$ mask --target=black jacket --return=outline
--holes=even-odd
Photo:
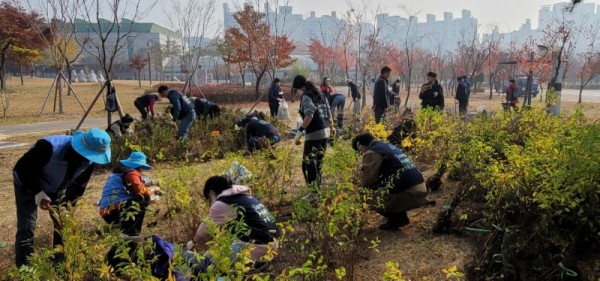
[[[375,108],[381,108],[385,109],[389,107],[390,104],[388,92],[388,81],[382,76],[380,76],[376,81],[374,87],[374,104]]]
[[[458,82],[455,99],[461,101],[467,101],[469,97],[468,90],[466,84],[463,82],[459,83]]]
[[[432,107],[430,108],[444,109],[444,102],[443,89],[441,85],[437,81],[431,85],[431,89],[428,90],[422,93],[420,93],[419,97],[422,101],[421,104],[423,108]],[[437,91],[437,95],[435,94]]]
[[[354,83],[349,81],[348,86],[350,89],[352,98],[356,101],[356,100],[361,98],[361,95],[357,85]]]

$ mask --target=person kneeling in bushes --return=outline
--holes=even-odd
[[[276,127],[265,120],[265,114],[261,112],[257,112],[248,115],[239,121],[237,122],[236,126],[240,128],[245,128],[246,137],[247,141],[247,146],[250,152],[264,148],[265,144],[268,142],[273,145],[281,141],[281,136],[277,127]]]
[[[220,111],[221,111],[219,106],[213,102],[204,98],[196,98],[194,102],[194,107],[198,119],[206,120],[208,118],[212,119],[217,117],[220,115]]]
[[[145,186],[155,184],[146,177],[142,177],[142,171],[151,169],[151,166],[147,164],[146,157],[142,152],[132,152],[128,159],[120,161],[121,166],[117,167],[108,177],[107,181],[103,189],[99,205],[100,209],[99,214],[108,224],[118,224],[122,230],[123,234],[132,237],[139,236],[141,231],[146,209],[154,193],[160,193],[155,189],[150,189]]]
[[[112,123],[107,129],[107,133],[113,137],[117,136],[121,136],[133,133],[133,129],[131,125],[132,125],[134,121],[135,121],[133,117],[128,114],[126,114],[118,120]]]
[[[231,262],[237,258],[237,254],[242,252],[244,248],[250,247],[250,257],[257,267],[266,265],[278,249],[276,238],[281,234],[274,217],[264,205],[256,198],[252,196],[249,186],[233,185],[231,178],[224,176],[213,176],[207,180],[203,192],[204,197],[211,202],[208,219],[218,227],[223,227],[238,239],[231,246],[232,251]],[[187,243],[187,250],[191,251],[197,244],[204,245],[212,239],[209,233],[207,223],[201,223],[193,239]],[[214,262],[210,253],[206,252],[204,257],[193,271],[205,272]],[[188,260],[188,263],[196,263]]]
[[[423,176],[413,163],[409,157],[397,147],[390,143],[376,140],[372,134],[368,133],[363,133],[356,136],[352,141],[352,146],[355,151],[360,151],[364,153],[362,163],[360,168],[362,176],[361,181],[362,186],[381,192],[377,194],[373,201],[375,211],[387,218],[387,222],[378,227],[383,230],[396,230],[410,223],[407,215],[407,211],[429,204],[430,202],[427,198],[428,193],[425,185]]]

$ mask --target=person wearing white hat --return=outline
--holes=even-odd
[[[18,266],[29,264],[28,258],[33,252],[34,231],[36,226],[38,207],[44,210],[55,209],[50,207],[66,204],[74,204],[77,199],[82,196],[95,167],[99,165],[110,163],[111,153],[110,147],[111,139],[107,132],[96,127],[86,132],[76,131],[73,136],[61,135],[49,136],[37,141],[35,145],[18,160],[13,170],[13,175],[17,216],[17,230],[15,242],[16,264]],[[53,243],[55,247],[62,244],[62,238],[59,231],[54,231]],[[62,225],[51,215],[56,230]],[[62,257],[57,254],[54,262],[60,262]]]
[[[140,152],[132,152],[128,158],[120,161],[121,166],[117,167],[109,176],[104,186],[99,204],[99,211],[100,215],[107,223],[119,225],[124,235],[131,237],[139,236],[141,231],[146,209],[154,190],[146,187],[155,184],[146,177],[142,175],[142,170],[150,170],[151,166],[147,164],[146,155]]]

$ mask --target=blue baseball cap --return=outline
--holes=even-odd
[[[86,132],[80,131],[75,132],[71,141],[71,144],[75,151],[90,161],[97,164],[106,164],[110,162],[111,158],[111,150],[110,148],[111,138],[106,131],[97,128],[93,128]]]
[[[141,152],[132,152],[129,157],[129,158],[124,160],[120,160],[120,163],[126,167],[133,169],[137,169],[137,168],[141,167],[144,169],[148,170],[152,168],[151,166],[147,164],[147,158],[145,154]]]

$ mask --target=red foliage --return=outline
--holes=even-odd
[[[327,69],[327,65],[332,61],[335,55],[334,53],[334,49],[330,47],[324,46],[319,40],[312,38],[308,47],[310,56],[317,66],[320,77],[324,77]]]

